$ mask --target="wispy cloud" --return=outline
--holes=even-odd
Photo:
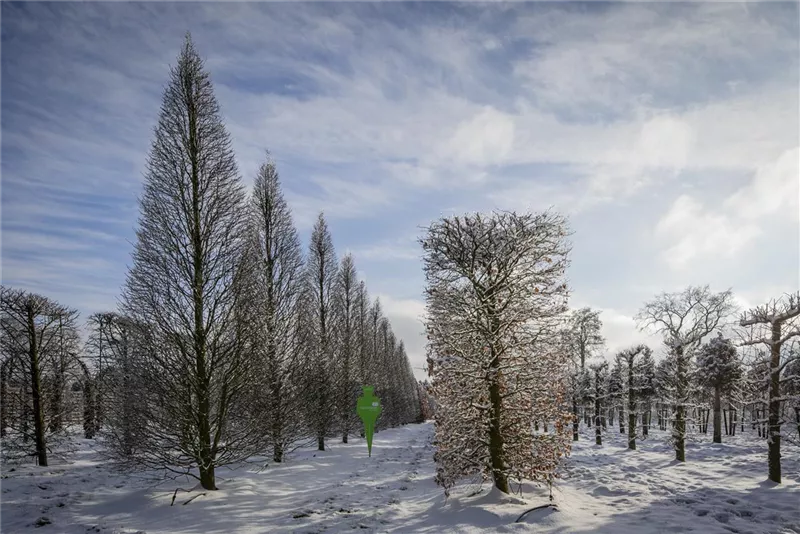
[[[401,3],[3,3],[2,8],[2,209],[4,282],[35,288],[86,310],[112,306],[124,275],[137,215],[136,200],[165,81],[186,30],[191,30],[211,72],[244,180],[251,181],[268,147],[275,156],[295,219],[303,234],[322,209],[330,219],[338,249],[351,249],[374,291],[401,303],[421,293],[422,278],[413,262],[418,253],[410,239],[428,221],[455,210],[542,209],[552,205],[572,216],[577,247],[571,277],[578,300],[621,314],[608,326],[609,338],[634,339],[624,318],[639,306],[644,289],[715,281],[754,296],[767,292],[767,277],[777,287],[795,283],[798,263],[797,186],[798,108],[798,8],[796,4],[534,3],[493,4]],[[419,323],[407,320],[407,336],[420,334]]]

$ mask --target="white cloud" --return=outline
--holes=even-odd
[[[422,303],[396,298],[419,293],[419,282],[376,258],[412,259],[411,248],[401,244],[408,230],[396,218],[421,222],[461,209],[541,209],[553,204],[576,218],[575,233],[595,242],[607,241],[634,282],[607,281],[588,260],[573,267],[569,276],[597,290],[597,305],[609,301],[607,335],[623,346],[639,338],[626,313],[637,306],[629,287],[679,287],[709,272],[685,267],[709,264],[738,275],[737,291],[754,300],[791,280],[797,238],[798,79],[796,5],[682,5],[663,3],[578,8],[575,4],[464,5],[443,11],[410,10],[406,5],[205,4],[195,9],[179,4],[35,4],[4,8],[3,27],[15,22],[15,34],[4,35],[3,132],[3,220],[41,231],[26,244],[19,234],[3,242],[4,277],[37,285],[43,292],[79,287],[67,295],[76,305],[92,299],[82,284],[88,268],[105,296],[115,294],[125,270],[141,173],[159,104],[159,95],[186,28],[193,28],[199,51],[206,57],[244,178],[249,182],[268,147],[277,159],[287,197],[303,233],[322,209],[330,219],[349,219],[334,241],[369,261],[370,287],[382,294],[417,364],[425,356],[417,316]],[[605,219],[618,218],[641,230],[642,241],[603,232]],[[751,249],[774,260],[775,277],[755,275]],[[719,193],[710,177],[727,175],[754,177],[735,192],[731,181]],[[109,244],[76,231],[96,223],[118,238]],[[44,266],[42,276],[28,275],[23,257],[35,252]],[[65,243],[43,250],[58,229],[72,232]],[[87,251],[83,271],[67,252]],[[657,207],[664,210],[664,220],[656,227]],[[89,202],[112,204],[105,212]],[[56,268],[64,256],[68,270]]]
[[[761,166],[748,183],[716,206],[708,207],[692,196],[684,194],[678,197],[656,226],[656,235],[667,243],[663,257],[672,269],[689,268],[694,261],[713,258],[719,261],[728,261],[740,257],[750,244],[766,231],[780,231],[789,220],[796,226],[800,219],[798,215],[798,198],[800,194],[800,148],[794,148],[785,152],[774,162]]]
[[[462,121],[444,147],[445,158],[450,158],[457,164],[485,166],[504,162],[513,148],[515,127],[513,117],[491,107],[487,107],[469,119]]]

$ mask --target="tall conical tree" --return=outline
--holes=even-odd
[[[246,244],[245,196],[231,145],[209,77],[188,33],[164,93],[161,111],[146,169],[133,261],[123,293],[123,311],[140,324],[146,324],[152,341],[143,370],[147,375],[139,409],[148,411],[148,432],[140,437],[141,462],[170,469],[180,468],[197,477],[205,490],[216,490],[215,468],[248,457],[253,451],[255,426],[232,417],[230,411],[252,378],[245,370],[241,330],[238,320],[237,270]]]
[[[358,315],[357,303],[359,288],[354,261],[352,255],[346,254],[341,261],[336,282],[335,297],[334,301],[337,320],[337,346],[335,362],[336,396],[336,403],[343,444],[347,443],[349,435],[358,423],[355,407],[359,393],[359,388],[355,381],[358,359],[357,331]]]
[[[325,450],[324,440],[335,426],[335,413],[332,404],[334,394],[331,373],[333,369],[333,338],[332,334],[333,310],[333,296],[338,269],[337,260],[331,237],[324,215],[320,213],[312,232],[306,266],[306,283],[307,295],[304,309],[308,315],[306,327],[308,331],[304,341],[308,344],[306,353],[309,357],[306,394],[312,403],[307,407],[312,429],[317,437],[319,450]]]
[[[281,463],[285,451],[305,434],[297,414],[300,391],[295,387],[300,365],[298,358],[298,317],[303,271],[302,257],[299,240],[289,208],[283,196],[275,163],[270,157],[260,168],[255,180],[251,201],[250,227],[251,251],[254,256],[254,267],[257,291],[254,300],[256,312],[253,317],[257,324],[254,348],[269,392],[258,401],[261,414],[268,426],[267,432],[273,451],[273,461]]]

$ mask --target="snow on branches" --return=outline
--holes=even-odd
[[[436,401],[437,483],[445,488],[445,493],[463,477],[476,476],[492,480],[500,491],[509,493],[509,479],[551,481],[561,458],[569,451],[570,439],[568,389],[569,356],[563,349],[559,332],[567,306],[568,289],[564,277],[568,262],[567,223],[562,216],[547,211],[536,215],[496,212],[488,216],[477,214],[442,219],[431,225],[421,242],[425,258],[429,368],[432,372],[432,394]],[[549,423],[550,432],[534,432],[533,421]]]

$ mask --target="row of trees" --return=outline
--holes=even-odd
[[[685,442],[691,426],[706,431],[709,413],[713,413],[713,440],[721,443],[723,418],[742,417],[737,421],[744,425],[745,407],[750,410],[752,423],[768,440],[769,478],[780,483],[780,444],[782,438],[800,437],[800,339],[798,295],[788,295],[742,314],[736,323],[736,341],[725,338],[718,330],[729,325],[734,311],[731,292],[711,293],[707,287],[691,287],[682,292],[661,295],[643,307],[637,318],[643,328],[653,327],[665,335],[665,355],[657,365],[648,346],[640,345],[619,352],[611,363],[600,359],[586,365],[587,358],[600,355],[604,346],[599,312],[586,308],[572,313],[562,337],[573,361],[572,396],[574,420],[573,439],[578,440],[578,426],[581,419],[595,428],[596,443],[602,444],[602,431],[608,420],[613,426],[614,412],[618,412],[620,432],[624,432],[626,414],[629,447],[635,449],[637,436],[646,436],[654,408],[662,428],[670,427],[677,460],[685,461]],[[727,398],[730,409],[723,411],[723,397]],[[727,424],[728,432],[734,427],[732,418]],[[753,349],[761,345],[769,350]]]
[[[384,406],[379,429],[422,419],[421,395],[402,342],[397,339],[377,300],[371,300],[349,254],[338,260],[323,214],[316,221],[305,257],[282,191],[274,161],[261,165],[249,198],[241,182],[230,141],[202,61],[188,36],[166,88],[145,175],[132,265],[123,288],[120,310],[91,316],[86,366],[73,342],[72,359],[83,371],[92,413],[86,415],[89,430],[102,432],[111,455],[129,465],[157,467],[197,477],[204,489],[216,489],[214,469],[269,450],[274,461],[281,462],[286,452],[312,438],[323,451],[325,440],[337,435],[345,443],[358,427],[354,404],[363,384],[373,384]],[[43,427],[48,410],[42,408],[42,383],[58,365],[54,345],[75,323],[77,314],[39,296],[4,288],[2,305],[4,369],[23,374],[11,382],[30,403],[36,428]],[[35,431],[40,465],[46,465],[46,432]]]

